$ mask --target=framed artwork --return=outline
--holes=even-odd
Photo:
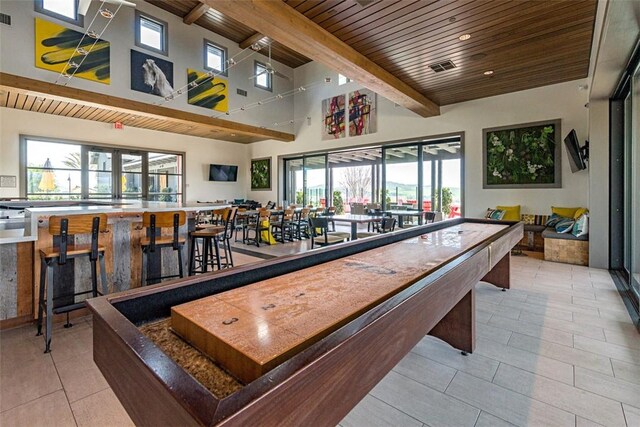
[[[252,159],[251,161],[251,190],[271,190],[271,158],[270,157],[266,158]]]
[[[561,188],[561,136],[560,119],[494,128],[483,129],[483,188]]]
[[[173,94],[173,63],[135,50],[131,50],[131,89],[138,91],[152,94],[166,98],[170,98]]]
[[[105,84],[110,84],[110,42],[100,39],[96,40],[90,37],[83,37],[83,33],[66,28],[58,24],[41,19],[35,17],[35,67],[59,73],[63,71],[72,72],[76,68],[74,76],[80,78]],[[67,68],[67,64],[70,59],[77,67]],[[80,52],[84,49],[88,53],[84,55]],[[76,49],[82,39],[82,44]],[[95,41],[95,46],[91,47]]]
[[[327,140],[343,138],[346,136],[345,121],[345,95],[339,95],[334,97],[329,98],[322,101],[323,123],[323,127],[322,140]]]
[[[224,112],[228,112],[228,87],[227,80],[217,77],[211,77],[206,73],[197,71],[189,68],[187,71],[189,85],[197,85],[196,87],[188,89],[188,103],[190,104],[217,111]]]
[[[366,89],[350,92],[348,97],[349,103],[349,136],[357,136],[375,133],[377,129],[376,100],[376,94],[370,90]]]

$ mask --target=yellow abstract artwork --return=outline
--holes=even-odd
[[[188,69],[188,84],[198,85],[192,88],[190,87],[188,91],[188,103],[192,105],[197,105],[206,108],[222,112],[228,112],[228,85],[225,79],[209,77],[206,73]]]
[[[95,39],[88,36],[83,37],[83,33],[69,29],[57,24],[37,18],[35,18],[35,67],[59,73],[64,71],[77,77],[110,85],[110,43],[100,39]],[[71,65],[67,65],[70,59]]]

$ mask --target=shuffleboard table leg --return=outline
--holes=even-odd
[[[508,251],[501,260],[497,263],[494,266],[481,280],[482,281],[490,283],[497,287],[502,288],[502,291],[505,291],[510,288],[510,259],[511,255]]]
[[[472,353],[475,347],[475,289],[472,288],[428,334],[443,340],[455,348],[461,350],[463,354],[468,353]]]

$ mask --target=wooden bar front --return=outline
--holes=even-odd
[[[449,260],[433,268],[425,259],[424,274],[407,287],[355,315],[308,347],[295,352],[266,373],[226,397],[215,396],[142,334],[137,326],[169,315],[172,307],[224,292],[354,256],[365,251],[415,238],[427,232],[443,230],[463,224],[499,224],[493,221],[458,219],[409,229],[303,254],[275,259],[259,264],[154,286],[90,300],[88,304],[94,314],[94,360],[134,421],[139,425],[335,425],[429,332],[466,351],[473,351],[474,332],[474,285],[496,266],[504,267],[509,251],[522,237],[522,223],[514,223],[467,249],[462,249]],[[508,279],[503,277],[500,283],[508,288]]]

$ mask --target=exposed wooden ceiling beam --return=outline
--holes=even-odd
[[[245,49],[260,41],[266,37],[261,33],[257,32],[255,33],[239,43],[239,47],[242,49]]]
[[[287,133],[229,121],[155,105],[69,87],[0,72],[0,88],[7,89],[20,93],[68,102],[72,101],[77,104],[90,106],[98,108],[104,108],[137,116],[165,120],[169,123],[184,125],[194,125],[203,126],[212,131],[216,131],[215,139],[237,142],[249,139],[253,141],[272,139],[280,141],[290,142],[295,139],[295,135]]]
[[[311,59],[319,62],[355,80],[367,88],[423,117],[437,116],[441,113],[438,105],[318,25],[281,1],[259,0],[234,1],[224,0],[202,0],[216,10],[233,19],[237,20],[276,41]]]
[[[183,22],[188,25],[192,24],[205,14],[210,8],[207,4],[203,3],[199,3],[185,15],[183,19]]]

